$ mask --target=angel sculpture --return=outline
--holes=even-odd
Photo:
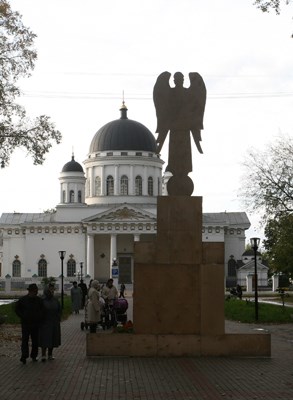
[[[200,153],[203,153],[200,143],[201,139],[201,131],[203,128],[203,118],[206,100],[206,90],[204,82],[202,78],[198,73],[194,72],[189,73],[190,83],[190,88],[183,87],[184,77],[181,72],[174,73],[174,81],[175,87],[170,87],[169,82],[171,74],[167,71],[160,74],[157,79],[153,92],[154,106],[155,104],[157,119],[157,126],[156,133],[158,133],[157,141],[157,154],[161,151],[163,145],[169,131],[170,132],[168,166],[165,170],[173,173],[167,185],[168,193],[172,195],[191,195],[193,191],[193,181],[187,176],[192,170],[192,163],[190,133],[191,132],[197,148]]]

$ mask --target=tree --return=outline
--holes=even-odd
[[[268,12],[272,9],[277,13],[275,14],[280,14],[281,10],[281,4],[284,3],[288,5],[291,1],[292,0],[255,0],[254,5],[256,5],[260,10],[264,12]]]
[[[289,214],[293,212],[293,178],[292,174],[293,166],[293,138],[283,136],[277,139],[275,143],[268,145],[262,152],[255,149],[250,150],[243,163],[245,174],[242,181],[242,187],[239,192],[239,194],[248,211],[256,212],[262,215],[263,222]]]
[[[268,255],[270,265],[274,271],[280,271],[286,273],[293,274],[293,214],[288,214],[281,217],[277,219],[270,219],[266,225],[265,229],[265,233],[266,239],[263,243]]]
[[[33,46],[36,35],[28,28],[24,26],[21,20],[21,16],[18,12],[12,11],[10,5],[7,0],[0,0],[0,67],[1,71],[0,78],[0,158],[2,167],[9,162],[11,156],[14,150],[19,147],[24,147],[32,157],[35,165],[44,163],[45,155],[54,143],[60,143],[61,139],[61,133],[55,127],[48,116],[42,115],[33,120],[28,119],[25,108],[15,102],[16,98],[22,94],[16,84],[19,78],[24,77],[29,77],[33,69],[37,58],[37,54]]]

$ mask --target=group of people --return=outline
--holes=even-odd
[[[101,309],[103,308],[105,301],[109,304],[113,303],[118,297],[118,292],[117,288],[113,285],[113,279],[109,279],[105,286],[101,287],[98,280],[91,280],[88,293],[87,312],[87,319],[90,329],[91,334],[96,332],[98,323],[101,319]]]
[[[21,356],[20,360],[24,365],[30,356],[33,362],[37,362],[39,348],[41,348],[41,359],[44,363],[47,360],[53,360],[53,349],[61,345],[61,329],[60,325],[61,315],[61,309],[59,301],[54,296],[54,284],[50,283],[46,286],[42,297],[38,297],[38,287],[35,283],[28,285],[28,294],[19,299],[15,305],[15,311],[21,321],[22,334],[21,349]],[[29,353],[29,338],[31,338],[31,350]]]
[[[22,334],[21,345],[21,356],[20,361],[25,365],[29,356],[33,362],[38,361],[38,356],[39,348],[41,348],[41,361],[53,360],[53,349],[61,345],[61,329],[60,325],[61,317],[61,307],[59,302],[54,296],[54,292],[55,288],[53,283],[49,283],[45,288],[42,297],[38,296],[38,287],[34,282],[27,287],[28,294],[20,298],[15,304],[15,311],[21,321]],[[113,279],[109,279],[105,286],[101,287],[98,280],[91,280],[89,288],[81,281],[78,286],[75,280],[71,289],[72,312],[78,314],[80,309],[84,308],[86,303],[87,313],[87,318],[91,332],[96,332],[98,323],[101,318],[101,310],[107,301],[110,305],[118,296],[118,291],[113,283]],[[124,297],[125,285],[121,284],[119,297]],[[31,352],[29,349],[29,340],[31,337]]]

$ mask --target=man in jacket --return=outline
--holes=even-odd
[[[17,301],[15,306],[15,310],[16,314],[20,317],[21,321],[22,331],[21,354],[20,361],[24,364],[26,364],[26,361],[29,356],[29,338],[31,337],[32,348],[30,354],[32,361],[37,361],[38,349],[38,345],[39,327],[41,322],[44,315],[44,307],[41,298],[37,296],[38,294],[38,286],[34,283],[27,286],[28,294],[24,296]]]

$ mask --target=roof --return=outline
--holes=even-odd
[[[203,223],[205,224],[229,226],[229,227],[233,227],[233,226],[237,227],[240,225],[245,225],[245,229],[248,229],[251,225],[246,213],[244,212],[221,212],[217,213],[203,213]]]
[[[84,172],[82,167],[79,163],[74,160],[74,155],[72,155],[72,157],[71,161],[67,162],[62,169],[62,172]]]
[[[156,152],[156,141],[151,131],[142,124],[127,117],[127,108],[122,106],[120,110],[121,112],[121,118],[108,123],[99,129],[93,138],[90,147],[89,152],[92,153],[99,151],[113,151],[117,150],[128,151],[126,150],[143,151]]]
[[[9,225],[28,223],[43,223],[56,222],[55,219],[55,213],[3,213],[1,216],[0,220],[0,224]]]

